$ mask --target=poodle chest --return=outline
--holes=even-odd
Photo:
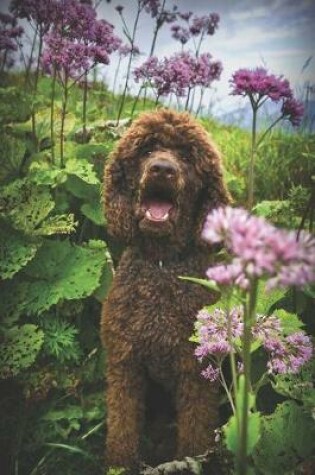
[[[115,278],[115,287],[120,289],[119,307],[120,331],[127,340],[142,349],[143,356],[153,360],[158,354],[158,362],[169,361],[174,353],[179,347],[187,345],[193,350],[193,346],[188,340],[192,333],[197,312],[205,305],[213,301],[213,295],[200,286],[180,280],[179,276],[193,276],[202,277],[207,267],[202,259],[198,255],[174,262],[154,262],[140,257],[136,257],[127,251],[122,260]]]

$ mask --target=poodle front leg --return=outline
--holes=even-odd
[[[218,387],[203,379],[200,373],[200,368],[195,361],[191,361],[191,357],[186,356],[181,362],[181,368],[178,380],[176,396],[177,426],[177,458],[181,459],[187,456],[199,455],[204,453],[214,444],[214,430],[218,424]]]
[[[139,441],[144,419],[144,381],[140,370],[128,364],[120,365],[111,365],[109,361],[107,372],[107,391],[106,395],[107,409],[107,423],[106,454],[105,458],[107,467],[123,467],[131,470],[136,468],[139,461]]]

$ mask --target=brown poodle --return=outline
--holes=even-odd
[[[106,167],[105,174],[105,201],[109,234],[126,245],[107,300],[104,304],[101,327],[102,338],[107,354],[107,425],[106,458],[107,466],[120,466],[135,470],[142,458],[141,445],[146,415],[146,403],[150,385],[161,386],[174,403],[176,420],[176,437],[174,458],[202,454],[209,448],[218,419],[218,400],[217,387],[200,377],[200,367],[194,356],[194,345],[189,341],[197,311],[218,298],[202,287],[179,279],[178,276],[198,276],[203,277],[212,260],[211,253],[200,237],[205,216],[211,209],[229,202],[229,195],[223,183],[219,154],[206,132],[189,114],[164,109],[141,115],[121,138]]]

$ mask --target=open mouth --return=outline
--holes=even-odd
[[[175,208],[175,199],[171,190],[155,187],[157,188],[150,188],[144,192],[141,202],[141,207],[144,212],[146,219],[153,222],[158,223],[162,223],[167,221],[170,217],[172,212]]]

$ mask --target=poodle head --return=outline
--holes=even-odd
[[[167,237],[171,243],[184,246],[194,241],[199,242],[202,228],[206,214],[212,209],[229,202],[229,195],[223,182],[220,157],[215,146],[200,124],[188,114],[163,109],[158,111],[143,114],[132,125],[120,140],[105,169],[105,200],[109,234],[129,243],[141,236],[149,236],[153,238]]]

